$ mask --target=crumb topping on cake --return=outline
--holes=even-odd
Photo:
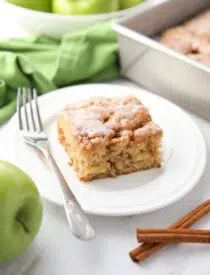
[[[110,138],[137,138],[149,131],[154,134],[159,133],[162,131],[158,126],[153,123],[150,123],[152,119],[147,108],[134,96],[128,96],[124,97],[107,98],[103,97],[95,97],[88,100],[79,102],[66,106],[63,112],[66,121],[70,123],[74,133],[74,135],[80,136],[85,144],[89,140],[93,143],[98,143],[101,139]],[[149,123],[147,127],[147,123]]]
[[[186,30],[187,30],[194,34],[198,36],[203,37],[210,39],[210,10],[207,10],[198,16],[188,21],[185,25]]]
[[[110,177],[114,177],[118,175],[130,173],[156,167],[161,167],[162,163],[161,142],[163,132],[161,128],[152,121],[152,118],[148,110],[141,102],[141,101],[133,96],[127,96],[125,97],[106,98],[104,97],[96,97],[69,105],[59,114],[58,121],[58,134],[60,142],[64,147],[69,156],[70,162],[80,179],[86,182],[99,178]]]
[[[208,10],[190,19],[183,24],[167,29],[161,34],[159,41],[166,46],[193,59],[205,65],[210,66],[210,10]]]

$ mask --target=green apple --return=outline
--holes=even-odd
[[[9,2],[16,5],[29,9],[41,11],[48,12],[52,11],[51,10],[51,0],[6,0]]]
[[[119,0],[68,0],[53,0],[52,4],[52,8],[53,12],[61,14],[80,15],[93,14],[104,13],[113,12],[119,10]]]
[[[130,8],[144,2],[144,0],[120,0],[120,9],[125,9]]]
[[[0,161],[0,262],[11,260],[25,251],[36,235],[40,227],[42,218],[42,206],[39,194],[37,189],[31,178],[24,173],[24,172],[12,164],[4,161]]]

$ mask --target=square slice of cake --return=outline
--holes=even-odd
[[[64,147],[70,158],[69,162],[73,167],[80,179],[84,181],[90,181],[97,178],[112,177],[119,175],[161,166],[161,140],[163,133],[162,129],[153,122],[148,109],[142,104],[140,100],[133,96],[127,96],[125,97],[117,97],[113,98],[97,97],[93,98],[66,106],[61,112],[58,118],[58,133],[60,142]]]

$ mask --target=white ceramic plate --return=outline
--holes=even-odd
[[[178,107],[168,101],[146,91],[141,89],[136,89],[124,86],[99,84],[93,84],[89,85],[81,85],[62,89],[55,92],[47,94],[39,98],[42,116],[47,134],[48,134],[53,154],[59,166],[69,185],[80,202],[85,211],[92,214],[105,215],[127,215],[143,213],[155,210],[170,204],[178,200],[189,192],[198,182],[203,172],[206,161],[206,150],[204,140],[200,131],[187,114]],[[145,171],[117,177],[118,178],[97,180],[89,184],[81,183],[77,178],[72,168],[68,167],[68,158],[62,147],[58,142],[57,137],[56,120],[59,110],[65,106],[65,104],[93,96],[122,96],[128,94],[132,94],[140,98],[146,106],[148,106],[155,120],[164,130],[163,150],[165,162],[163,168],[159,169],[153,169]],[[10,134],[12,141],[12,149],[16,157],[16,163],[28,173],[34,180],[43,197],[57,204],[62,204],[62,197],[60,191],[59,184],[55,181],[46,165],[32,148],[29,147],[22,141],[17,128],[17,118],[15,115],[9,124]]]

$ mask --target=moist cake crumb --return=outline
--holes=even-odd
[[[67,105],[61,112],[58,118],[58,133],[59,139],[69,155],[70,161],[79,178],[84,181],[88,181],[99,178],[108,177],[113,177],[119,175],[161,166],[161,140],[163,132],[161,128],[153,122],[148,109],[142,104],[140,100],[133,96],[127,96],[125,97],[117,97],[113,98],[97,97]]]

